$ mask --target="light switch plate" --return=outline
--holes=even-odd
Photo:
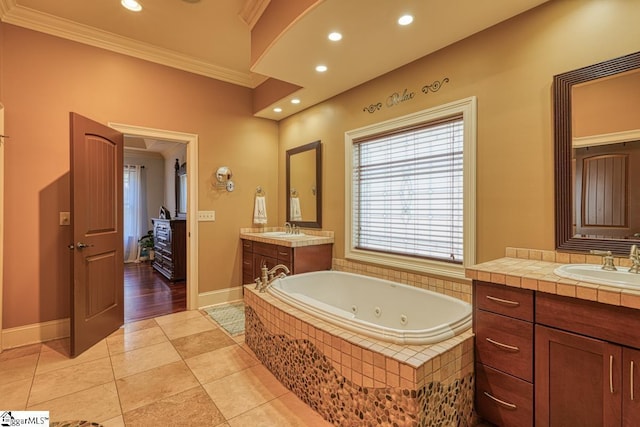
[[[198,221],[215,221],[215,211],[198,211]]]
[[[59,225],[64,226],[69,226],[70,224],[70,212],[59,212]]]

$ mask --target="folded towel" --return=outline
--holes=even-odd
[[[291,197],[290,202],[290,220],[293,221],[301,221],[302,219],[301,211],[300,206],[300,202],[298,197]]]
[[[267,224],[266,204],[266,200],[264,196],[255,196],[254,216],[253,221],[256,224]]]

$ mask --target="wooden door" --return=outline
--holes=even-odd
[[[70,113],[71,153],[71,212],[73,244],[69,247],[73,250],[71,272],[71,356],[75,357],[119,328],[124,323],[124,301],[123,240],[122,230],[123,218],[123,134],[77,114]]]
[[[611,426],[621,426],[621,406],[622,348],[607,342],[537,325],[535,329],[535,397],[536,407],[535,414],[536,426],[566,427]]]
[[[623,375],[622,379],[623,423],[623,427],[635,427],[640,425],[640,351],[628,348],[623,348]]]

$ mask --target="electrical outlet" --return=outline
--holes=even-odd
[[[59,225],[64,226],[69,226],[70,224],[70,212],[59,212]]]
[[[198,221],[211,221],[209,222],[215,221],[215,211],[198,211]]]

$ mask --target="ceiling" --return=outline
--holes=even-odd
[[[260,117],[279,120],[322,101],[541,4],[548,0],[321,0],[290,25],[255,62],[251,64],[251,28],[240,15],[248,10],[263,10],[271,0],[139,0],[144,9],[137,13],[125,10],[117,0],[0,0],[0,19],[5,22],[107,49],[253,89],[270,77],[300,86],[298,91],[256,113]],[[410,12],[415,18],[413,24],[402,28],[396,23],[397,17]],[[340,42],[328,42],[327,33],[340,30],[344,37]],[[328,65],[328,72],[318,74],[314,69],[320,62]],[[291,104],[289,99],[295,96],[302,101],[297,105]],[[272,112],[275,105],[284,109],[281,113]]]

